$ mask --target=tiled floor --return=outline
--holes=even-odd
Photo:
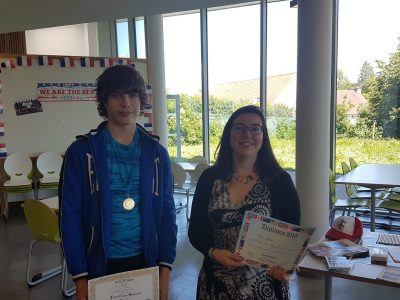
[[[31,240],[31,235],[25,222],[22,210],[12,211],[8,222],[0,221],[0,299],[11,299],[15,300],[30,299],[34,300],[49,299],[63,299],[60,290],[60,275],[31,288],[27,287],[25,280],[25,271],[29,244]],[[187,223],[184,210],[176,215],[179,228],[176,263],[175,261],[170,288],[170,300],[188,300],[195,299],[195,295],[198,271],[201,265],[202,257],[190,244],[187,237]],[[396,300],[400,298],[400,289],[380,286],[340,279],[333,279],[333,299],[361,299],[365,300],[374,299]],[[291,289],[292,299],[303,300],[323,299],[324,291],[324,278],[310,278],[294,274],[291,281]],[[55,245],[46,245],[37,250],[43,258],[35,261],[37,265],[49,267],[59,262],[59,248]],[[388,222],[383,219],[377,222]]]

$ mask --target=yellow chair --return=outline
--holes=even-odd
[[[398,221],[400,218],[400,201],[395,200],[391,200],[387,198],[377,202],[376,207],[377,209],[381,209],[385,210],[389,213],[388,214],[384,216],[386,218],[390,220],[396,220]],[[389,222],[389,223],[385,225],[385,229],[391,230],[393,228],[399,229],[399,225],[395,225],[390,221]]]
[[[26,273],[26,281],[29,287],[34,286],[61,273],[62,275],[61,289],[64,296],[68,297],[75,294],[75,288],[67,288],[67,282],[68,280],[66,263],[63,259],[60,265],[48,270],[46,270],[33,276],[31,274],[31,265],[33,249],[36,244],[40,242],[61,243],[61,240],[59,232],[59,224],[57,215],[50,207],[38,200],[29,199],[24,201],[23,207],[26,220],[34,238],[30,245]]]
[[[353,157],[350,157],[349,160],[351,170],[355,169],[358,165],[358,164]]]
[[[7,220],[9,212],[8,203],[8,194],[25,193],[30,192],[35,189],[33,188],[32,175],[32,161],[27,155],[19,153],[13,153],[6,158],[4,164],[4,168],[6,179],[4,183],[4,194],[5,208],[3,214],[4,219]]]
[[[344,216],[347,210],[347,215],[351,215],[351,210],[355,210],[360,207],[369,207],[370,201],[369,199],[362,199],[364,198],[356,199],[351,198],[343,199],[337,199],[335,191],[335,175],[333,171],[329,168],[329,178],[330,200],[330,206],[329,221],[331,225],[335,216],[335,212],[338,210],[343,210],[342,215]]]

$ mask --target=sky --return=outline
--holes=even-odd
[[[368,61],[374,66],[377,59],[387,61],[389,54],[395,52],[399,42],[400,32],[400,19],[398,15],[400,8],[400,0],[339,0],[338,59],[338,66],[352,82],[356,82],[363,62]],[[218,84],[229,82],[259,78],[259,9],[257,5],[244,7],[212,11],[208,13],[209,81],[210,88]],[[200,28],[199,12],[191,14],[164,18],[164,27],[166,83],[168,92],[173,93],[187,92],[194,93],[200,89],[201,77]],[[289,1],[268,3],[267,60],[267,70],[268,76],[296,72],[297,56],[297,8],[289,8]]]
[[[338,68],[343,70],[350,80],[353,82],[357,81],[360,69],[365,60],[376,66],[375,61],[378,60],[388,61],[389,54],[395,52],[399,44],[400,30],[400,20],[399,16],[400,8],[400,0],[340,0],[339,4],[338,37]]]

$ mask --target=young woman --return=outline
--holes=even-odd
[[[300,207],[297,193],[289,174],[282,169],[273,155],[267,131],[265,118],[257,106],[246,106],[235,111],[226,124],[220,144],[216,164],[212,167],[204,171],[198,182],[193,201],[189,231],[189,238],[192,245],[204,255],[204,261],[198,278],[197,299],[289,299],[288,275],[285,270],[279,266],[272,266],[267,269],[248,266],[242,262],[242,258],[234,253],[244,214],[248,210],[253,211],[294,224],[300,224]]]

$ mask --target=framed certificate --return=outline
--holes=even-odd
[[[141,300],[159,300],[159,266],[148,268],[125,272],[110,275],[93,279],[88,281],[88,296],[89,300],[126,300],[130,299]]]
[[[278,265],[289,270],[294,270],[302,257],[311,238],[315,228],[305,228],[262,215],[250,211],[246,211],[237,243],[235,253],[243,257],[246,264],[258,266],[262,267]]]

